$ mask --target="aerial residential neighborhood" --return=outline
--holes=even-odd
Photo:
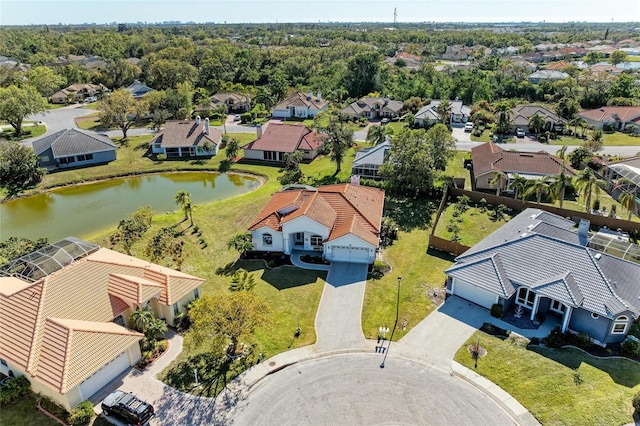
[[[3,4],[0,54],[0,424],[15,425],[407,424],[570,425],[640,425],[640,26],[637,5],[622,0],[612,22],[594,2],[524,15],[532,0],[507,5],[490,0],[467,5],[469,10],[422,4],[365,5],[357,0],[341,2],[339,16],[331,5],[241,1],[235,7],[199,3],[197,11],[178,2],[146,3],[145,19],[102,1],[71,10],[64,4],[30,13],[18,2]]]

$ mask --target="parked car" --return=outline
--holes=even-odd
[[[109,416],[113,415],[123,420],[128,424],[135,425],[146,425],[155,414],[153,406],[131,394],[119,390],[112,393],[105,398],[101,405],[105,415]]]
[[[84,103],[92,103],[97,101],[97,97],[87,97],[86,99],[85,97]]]
[[[473,130],[474,124],[473,122],[466,122],[466,123],[464,127],[464,131],[467,132],[471,132]]]
[[[390,122],[389,118],[382,118],[381,120],[381,124],[384,125],[388,124]]]
[[[235,114],[233,120],[234,121],[240,121],[241,119],[241,118],[239,114]]]
[[[516,131],[516,137],[520,138],[524,138],[525,137],[525,133],[524,129],[520,128],[517,128]]]

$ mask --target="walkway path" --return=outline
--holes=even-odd
[[[315,324],[317,339],[314,350],[318,353],[340,350],[353,349],[364,349],[368,348],[361,326],[361,315],[366,282],[367,270],[367,264],[333,262],[328,273],[322,297],[317,311]]]

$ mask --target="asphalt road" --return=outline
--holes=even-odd
[[[513,421],[497,404],[471,385],[461,379],[428,366],[401,358],[388,357],[384,369],[380,368],[382,354],[349,354],[307,361],[294,365],[266,378],[239,403],[227,423],[239,425],[353,425],[376,424],[411,425],[514,425]]]

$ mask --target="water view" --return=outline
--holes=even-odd
[[[59,189],[29,197],[10,201],[0,205],[0,240],[5,240],[13,235],[33,239],[45,237],[51,242],[70,236],[84,238],[101,230],[115,227],[120,220],[142,206],[151,205],[157,214],[176,210],[180,207],[174,203],[174,196],[180,189],[190,193],[194,205],[227,198],[248,192],[258,187],[260,183],[256,178],[235,174],[191,173],[170,173],[124,178]]]

